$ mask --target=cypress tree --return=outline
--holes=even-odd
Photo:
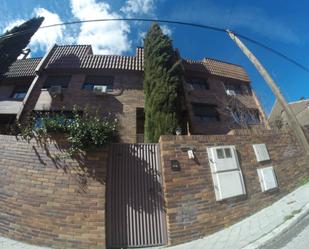
[[[8,68],[17,58],[22,52],[22,51],[29,43],[31,38],[43,22],[44,18],[42,17],[36,17],[38,18],[33,18],[29,20],[18,26],[16,26],[10,30],[5,32],[2,37],[0,35],[0,74],[5,73],[8,69]]]
[[[182,82],[181,82],[183,73],[180,59],[179,61],[173,48],[172,41],[167,35],[164,35],[158,24],[154,23],[147,33],[144,43],[144,82],[145,104],[145,138],[147,142],[157,142],[160,136],[160,135],[175,134],[176,127],[181,127],[182,95]]]

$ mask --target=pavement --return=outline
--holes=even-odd
[[[48,249],[50,248],[38,246],[32,245],[25,243],[17,241],[3,237],[0,237],[0,249]]]
[[[308,249],[309,247],[309,214],[301,220],[294,226],[290,229],[284,233],[278,236],[269,243],[268,243],[264,246],[261,247],[261,249]]]
[[[309,249],[309,219],[309,192],[309,183],[300,187],[291,193],[287,195],[270,206],[235,224],[218,232],[203,238],[187,243],[169,247],[155,247],[157,248],[180,249],[265,249],[282,248],[287,249],[294,248],[305,249]],[[0,237],[0,249],[47,249],[47,247],[40,247],[27,244],[2,237]],[[285,236],[283,239],[279,236]]]
[[[227,228],[206,237],[191,242],[165,248],[167,249],[261,249],[277,237],[293,228],[300,221],[309,214],[309,183],[300,187],[268,207],[241,221]],[[307,238],[304,243],[307,241],[307,249],[309,248],[309,239]],[[294,249],[299,247],[290,247]],[[161,248],[165,247],[157,247],[156,249]],[[302,233],[300,236],[304,236]],[[299,238],[300,241],[302,237]]]

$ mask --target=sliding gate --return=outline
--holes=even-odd
[[[107,196],[107,242],[108,248],[136,247],[161,245],[166,244],[166,225],[162,186],[161,170],[159,154],[159,149],[157,144],[112,144],[111,155],[108,171]]]

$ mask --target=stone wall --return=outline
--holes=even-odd
[[[65,153],[66,145],[65,141],[52,141],[46,144],[34,140],[29,142],[19,140],[12,136],[0,135],[0,235],[6,237],[34,244],[49,246],[56,248],[105,248],[105,202],[106,172],[107,158],[108,154],[106,149],[98,151],[72,159]]]
[[[240,220],[252,214],[282,197],[295,188],[300,179],[306,175],[309,176],[309,165],[293,136],[288,133],[269,131],[248,131],[238,132],[233,135],[201,136],[162,136],[160,141],[161,159],[164,177],[164,187],[167,215],[169,244],[176,244],[196,239],[215,232]],[[217,145],[235,145],[237,150],[246,188],[247,195],[232,198],[221,201],[216,201],[211,173],[206,150],[206,146],[215,146]],[[274,166],[280,188],[262,193],[258,178],[257,168],[269,165]],[[272,161],[261,163],[257,162],[252,145],[256,143],[266,143]],[[170,160],[178,160],[182,168],[179,172],[171,171]],[[187,150],[190,146],[195,148],[196,160],[188,159]]]

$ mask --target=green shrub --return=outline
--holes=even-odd
[[[18,132],[23,138],[28,139],[35,137],[45,137],[55,133],[65,134],[69,143],[69,153],[72,155],[82,151],[88,151],[93,149],[102,147],[116,140],[117,138],[118,123],[117,119],[113,117],[113,115],[109,114],[105,116],[100,116],[97,111],[94,115],[89,113],[86,108],[83,113],[74,110],[72,115],[69,116],[63,111],[59,113],[38,113],[31,115],[22,122],[17,124]]]

